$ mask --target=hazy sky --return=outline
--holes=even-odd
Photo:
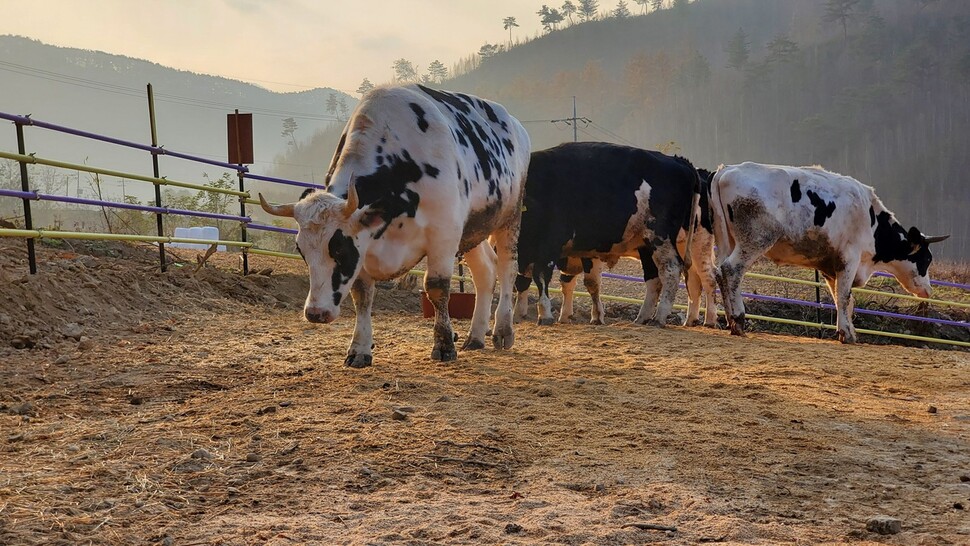
[[[277,91],[297,91],[307,88],[328,86],[352,92],[366,76],[375,84],[391,80],[393,60],[403,57],[418,65],[421,72],[436,58],[449,67],[460,58],[476,52],[483,43],[498,43],[509,39],[502,23],[504,16],[515,16],[520,26],[513,35],[531,36],[540,28],[536,11],[543,2],[527,0],[193,0],[0,0],[0,33],[26,36],[49,44],[95,50],[149,60],[166,66],[256,83]]]

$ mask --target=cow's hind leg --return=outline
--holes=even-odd
[[[354,334],[344,364],[353,368],[363,368],[372,365],[372,354],[373,338],[371,313],[375,290],[375,282],[362,271],[351,287],[351,294],[354,302],[356,317]]]
[[[640,247],[639,253],[643,270],[643,275],[645,283],[645,296],[639,312],[634,322],[637,324],[646,324],[655,316],[661,286],[661,282],[659,278],[658,270],[653,258],[653,247]]]
[[[488,241],[484,241],[473,249],[465,254],[464,258],[471,271],[476,293],[475,305],[470,332],[462,347],[463,350],[476,350],[485,348],[485,337],[491,312],[491,306],[495,285],[496,256]]]
[[[565,323],[570,322],[573,316],[573,312],[574,292],[577,280],[577,275],[560,274],[560,286],[562,293],[562,305],[559,318],[559,323]]]
[[[838,272],[835,281],[835,290],[833,294],[837,309],[837,320],[838,338],[840,342],[847,344],[853,344],[857,341],[857,337],[853,322],[854,300],[852,292],[852,287],[856,272],[855,268],[851,268]],[[848,260],[847,263],[858,263],[858,258],[853,262]]]
[[[591,301],[591,311],[590,323],[597,325],[605,324],[605,308],[600,296],[600,283],[603,266],[603,261],[596,259],[592,260],[587,270],[586,265],[586,261],[584,258],[584,285],[590,295]]]
[[[521,217],[517,214],[510,223],[493,234],[490,240],[497,252],[497,276],[500,290],[498,303],[495,313],[495,321],[492,335],[493,347],[497,349],[509,349],[513,346],[514,340],[512,299],[517,270],[517,247]]]
[[[733,252],[719,267],[720,272],[718,278],[728,320],[732,335],[744,336],[745,318],[745,308],[741,292],[741,284],[744,274],[763,253],[770,248],[774,241],[762,244],[747,244],[743,241],[739,241]]]
[[[445,252],[440,255],[434,256],[428,256],[428,267],[424,281],[425,290],[428,298],[432,303],[435,309],[434,342],[431,359],[443,362],[455,360],[457,356],[455,341],[448,310],[448,303],[450,294],[451,278],[453,272],[455,252],[449,253]]]
[[[650,320],[650,324],[659,327],[665,327],[667,319],[672,310],[683,265],[673,242],[661,244],[654,249],[653,257],[657,267],[661,285],[655,316]]]
[[[687,293],[688,291],[688,309],[684,324],[686,326],[698,326],[702,323],[700,319],[700,306],[702,293],[701,285],[701,281],[700,277],[692,267],[688,272]]]

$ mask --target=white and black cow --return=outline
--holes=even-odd
[[[688,326],[704,325],[710,327],[717,327],[717,311],[715,298],[716,284],[714,269],[714,242],[712,212],[710,204],[710,182],[714,173],[699,168],[700,186],[699,210],[695,212],[695,230],[690,248],[691,265],[688,271],[687,285],[688,297],[688,309],[684,324]],[[563,298],[559,319],[561,323],[570,321],[573,316],[574,293],[578,274],[583,273],[583,281],[591,299],[590,324],[605,324],[604,307],[599,294],[603,263],[596,258],[562,258],[555,264],[560,270],[560,282]],[[516,279],[516,318],[523,318],[527,315],[528,291],[533,279],[519,274]],[[651,315],[656,308],[659,291],[659,282],[655,264],[648,263],[651,278],[647,282],[653,284],[647,287],[649,298],[646,315]],[[678,251],[683,256],[687,251],[686,247],[689,228],[686,219],[677,239]],[[703,295],[706,316],[703,323],[700,319],[701,299]],[[540,315],[540,324],[547,322]]]
[[[533,153],[528,172],[519,243],[518,313],[522,314],[530,273],[539,290],[538,324],[551,324],[553,320],[548,290],[554,265],[559,261],[568,275],[580,272],[578,258],[589,258],[590,274],[584,277],[584,282],[593,299],[592,323],[603,322],[603,307],[598,296],[600,261],[611,268],[623,256],[639,257],[644,265],[647,293],[636,323],[663,326],[672,308],[683,261],[677,249],[677,240],[683,226],[691,227],[700,199],[698,174],[686,159],[667,156],[662,153],[606,143],[582,142],[563,144],[553,148]],[[561,321],[571,314],[571,281],[563,286],[567,301]]]
[[[273,206],[260,199],[267,213],[295,218],[299,225],[297,246],[309,266],[310,286],[303,313],[310,322],[328,323],[336,319],[348,291],[352,294],[357,318],[353,338],[344,363],[352,367],[365,367],[372,363],[371,310],[376,281],[401,276],[426,257],[425,289],[436,310],[432,359],[446,361],[457,357],[447,306],[456,254],[464,253],[478,293],[471,329],[462,349],[483,349],[496,277],[496,253],[500,294],[491,341],[496,348],[512,347],[512,285],[514,278],[523,184],[530,156],[530,140],[523,126],[500,105],[470,95],[440,91],[418,85],[374,89],[363,98],[346,125],[327,175],[327,190],[310,193],[295,204]]]
[[[819,167],[796,167],[765,165],[749,162],[720,168],[713,178],[712,193],[718,261],[717,277],[732,333],[743,336],[745,310],[740,291],[740,284],[745,271],[763,254],[776,263],[815,268],[823,275],[836,303],[838,336],[843,343],[855,343],[856,335],[852,322],[853,301],[851,288],[865,285],[875,269],[893,274],[907,291],[920,297],[929,297],[931,290],[928,271],[932,258],[928,245],[948,237],[926,237],[916,228],[904,229],[876,195],[872,188],[852,178],[827,171]]]

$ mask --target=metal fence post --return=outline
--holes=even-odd
[[[239,192],[246,192],[244,181],[245,180],[243,168],[239,163],[237,171]],[[248,250],[245,246],[241,248],[243,255],[243,275],[245,276],[249,274],[248,256]],[[246,217],[246,200],[245,196],[239,196],[240,210],[240,216],[244,218]],[[247,232],[246,223],[242,221],[240,222],[241,238],[241,242],[247,242]]]
[[[30,274],[36,274],[37,270],[35,248],[35,243],[33,238],[27,238],[27,244],[29,268]],[[26,155],[23,127],[21,123],[15,122],[18,147],[18,153],[21,155]],[[22,191],[26,192],[30,191],[29,185],[27,163],[20,160],[20,174]],[[30,200],[24,197],[23,204],[25,223],[25,227],[28,231],[33,229]]]
[[[151,146],[156,149],[158,145],[157,138],[155,112],[154,105],[152,85],[148,83],[147,88],[150,121],[151,137]],[[166,272],[165,251],[164,243],[159,242],[159,252],[160,268],[162,272]],[[152,150],[153,172],[153,176],[158,179],[160,176],[157,150]],[[157,236],[164,237],[163,220],[163,215],[159,211],[156,215]],[[155,202],[155,206],[161,208],[162,206],[160,184],[154,184]]]
[[[816,268],[815,273],[815,278],[816,286],[815,284],[816,307],[816,322],[821,325],[821,312],[820,291],[820,287],[818,283],[820,283],[819,271]],[[818,337],[821,339],[823,336],[823,330],[820,326],[818,329]]]

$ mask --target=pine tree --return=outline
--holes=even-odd
[[[428,69],[428,76],[427,80],[431,83],[441,83],[448,75],[448,69],[440,61],[436,59],[429,64]]]
[[[395,72],[395,79],[400,82],[412,82],[418,80],[418,74],[417,67],[409,61],[403,58],[395,60],[392,66]]]
[[[623,0],[619,0],[617,7],[613,10],[612,15],[617,18],[628,18],[631,14],[628,8],[627,3]]]
[[[589,21],[595,18],[599,8],[598,4],[598,0],[579,0],[578,11],[580,17],[584,22]]]
[[[509,31],[509,47],[513,46],[512,45],[512,29],[519,26],[514,16],[510,16],[503,19],[503,28]]]
[[[728,67],[740,70],[747,64],[750,54],[750,43],[747,36],[742,28],[739,29],[725,47],[725,51],[728,55]]]
[[[844,43],[847,43],[847,25],[848,19],[852,16],[854,11],[860,0],[827,0],[825,6],[825,12],[822,19],[826,22],[839,22],[843,29],[844,39]]]
[[[575,4],[570,0],[565,0],[563,4],[560,9],[562,14],[569,19],[570,26],[573,24],[572,15],[578,12]]]
[[[375,86],[371,83],[369,79],[365,77],[356,91],[358,94],[363,95],[374,89]]]

